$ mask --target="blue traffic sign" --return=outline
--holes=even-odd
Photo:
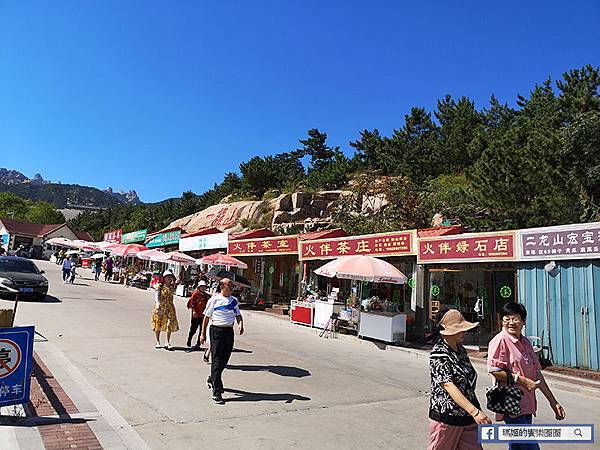
[[[0,328],[0,406],[4,406],[27,403],[30,396],[30,382],[32,370],[33,358],[33,350],[34,326],[24,327]]]

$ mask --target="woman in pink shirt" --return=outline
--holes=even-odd
[[[512,417],[497,415],[497,420],[504,420],[508,424],[532,424],[532,416],[536,414],[537,406],[535,391],[539,388],[547,399],[554,413],[557,420],[563,420],[565,416],[565,410],[557,401],[546,382],[541,372],[541,366],[530,342],[522,333],[527,314],[524,306],[510,301],[502,308],[502,323],[503,329],[489,342],[488,359],[488,370],[500,384],[506,384],[508,376],[504,369],[510,368],[516,386],[521,390],[522,394],[520,405],[521,409],[521,415]],[[509,444],[509,450],[529,450],[540,449],[536,443],[528,444]]]

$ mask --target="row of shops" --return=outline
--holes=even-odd
[[[393,342],[401,340],[422,340],[432,330],[436,313],[445,308],[458,308],[467,320],[480,322],[479,331],[467,337],[467,343],[485,349],[491,337],[501,329],[501,308],[507,301],[517,301],[526,305],[528,312],[526,335],[539,337],[545,356],[556,364],[600,370],[600,249],[600,222],[523,230],[464,234],[460,227],[444,227],[349,237],[340,229],[298,235],[276,236],[267,229],[235,234],[224,233],[214,228],[187,235],[181,230],[166,230],[152,235],[136,236],[149,247],[165,247],[165,251],[176,249],[198,258],[221,250],[245,262],[248,268],[238,272],[250,281],[253,288],[245,300],[251,303],[289,305],[291,321],[325,329],[333,311],[337,314],[340,328],[359,335]],[[408,279],[406,284],[371,283],[317,276],[314,271],[331,259],[349,255],[369,255],[383,259],[398,268]]]

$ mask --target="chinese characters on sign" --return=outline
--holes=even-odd
[[[300,242],[300,260],[319,259],[327,259],[353,255],[393,256],[395,255],[402,256],[414,254],[413,243],[414,231],[403,231],[405,232],[390,233],[371,235],[326,239]]]
[[[147,229],[143,230],[140,230],[128,233],[122,234],[121,239],[121,243],[125,244],[129,243],[142,242],[146,239],[147,231]]]
[[[159,234],[155,236],[146,243],[146,247],[150,248],[157,247],[161,247],[174,244],[178,244],[180,239],[181,231],[177,229],[176,231],[172,231]]]
[[[29,401],[30,383],[32,368],[33,342],[34,327],[24,327],[4,328],[0,329],[0,407],[4,406],[27,403]]]
[[[515,260],[515,234],[512,232],[497,233],[462,235],[456,235],[440,238],[424,238],[419,240],[418,263],[453,262],[494,261],[511,260]]]
[[[104,234],[103,239],[105,242],[120,243],[121,243],[122,233],[122,229],[116,229],[118,230],[113,230],[109,232]]]
[[[520,232],[521,248],[521,258],[527,260],[564,259],[577,259],[596,258],[600,257],[600,223],[589,223],[580,225],[551,227]]]
[[[297,236],[278,236],[274,237],[253,239],[233,241],[228,242],[228,254],[233,256],[256,255],[292,254],[298,254],[298,240]]]

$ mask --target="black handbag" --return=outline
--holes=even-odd
[[[521,415],[520,400],[521,402],[522,392],[514,384],[514,380],[510,369],[506,369],[507,377],[507,386],[500,386],[497,380],[495,386],[486,388],[487,407],[489,410],[514,417]]]

